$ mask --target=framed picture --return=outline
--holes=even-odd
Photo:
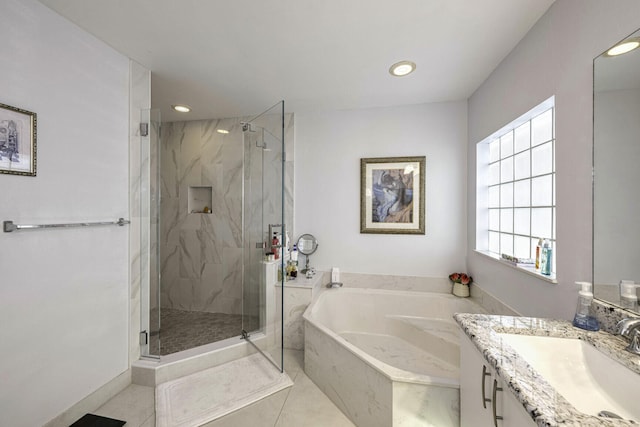
[[[12,174],[30,176],[36,176],[36,149],[37,127],[37,117],[36,113],[31,112],[3,104],[0,104],[0,173],[5,174]]]
[[[360,212],[361,218],[360,233],[395,234],[425,234],[425,172],[426,157],[361,158],[361,207]]]

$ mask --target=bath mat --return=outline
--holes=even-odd
[[[293,383],[286,373],[281,373],[259,353],[161,384],[156,387],[156,427],[183,427],[205,424],[293,385]]]
[[[126,424],[126,421],[119,420],[96,415],[92,414],[86,414],[78,420],[69,427],[121,427]]]

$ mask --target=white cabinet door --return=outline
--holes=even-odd
[[[507,390],[503,393],[504,411],[504,422],[503,426],[512,427],[537,427],[537,425],[522,405],[512,393]]]
[[[503,384],[501,379],[484,359],[468,337],[462,335],[460,349],[461,353],[460,362],[460,391],[461,427],[535,427],[535,423],[517,399]]]
[[[492,419],[491,397],[493,381],[495,379],[495,375],[489,364],[487,363],[473,344],[466,336],[462,335],[460,346],[460,396],[461,418],[461,427],[476,427],[493,426]]]

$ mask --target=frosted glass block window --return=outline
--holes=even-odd
[[[530,150],[515,155],[515,163],[514,167],[516,180],[525,178],[529,178],[531,175],[530,171],[531,167],[531,154]]]
[[[489,250],[492,252],[498,252],[500,248],[499,233],[495,232],[490,232],[489,235]]]
[[[490,165],[489,168],[489,183],[490,185],[497,184],[500,182],[500,164],[501,163],[497,162],[495,163]]]
[[[513,234],[501,233],[500,234],[500,246],[502,253],[503,253],[510,256],[514,256],[513,245],[513,241],[514,237]]]
[[[513,155],[513,132],[509,132],[504,135],[500,137],[500,158],[503,159]]]
[[[514,187],[514,207],[527,207],[531,206],[531,202],[530,191],[531,183],[529,179],[515,182]]]
[[[528,121],[523,124],[517,127],[514,132],[515,136],[515,152],[517,153],[521,152],[530,148],[530,121]]]
[[[535,146],[552,140],[554,131],[553,118],[553,107],[531,119],[531,145]]]
[[[500,207],[513,207],[513,183],[507,183],[509,184],[504,184],[500,186]]]
[[[518,234],[522,236],[530,236],[530,228],[531,224],[530,219],[530,208],[524,208],[522,209],[514,209],[514,234]]]
[[[551,142],[536,147],[531,150],[531,158],[532,156],[531,167],[532,175],[535,176],[552,173],[553,169],[553,146]]]
[[[499,231],[500,229],[500,210],[498,209],[490,209],[489,212],[489,228],[490,230]]]
[[[478,170],[489,170],[484,178],[477,177],[478,194],[484,194],[489,200],[478,202],[478,210],[486,210],[477,216],[489,222],[478,225],[478,233],[489,233],[477,240],[488,247],[477,247],[476,249],[498,256],[505,254],[522,258],[534,258],[536,245],[539,238],[549,239],[555,252],[556,225],[555,188],[555,99],[552,97],[478,144],[487,144],[488,148],[478,149]],[[555,262],[552,269],[555,276]]]
[[[545,175],[538,177],[531,180],[531,206],[551,206],[553,202],[552,194],[548,190],[553,187],[551,175]]]
[[[489,188],[489,208],[499,208],[500,206],[500,187],[498,186],[494,186]]]
[[[500,231],[512,233],[513,231],[513,209],[500,209]]]
[[[530,239],[526,237],[516,235],[514,238],[514,256],[518,258],[528,258],[530,249]]]
[[[512,182],[514,178],[514,172],[513,165],[514,167],[513,157],[508,157],[500,161],[500,171],[501,175],[500,182]]]
[[[500,142],[498,138],[490,143],[490,162],[494,162],[500,159]]]
[[[552,208],[532,208],[531,211],[531,229],[532,235],[536,236],[540,238],[552,239]]]

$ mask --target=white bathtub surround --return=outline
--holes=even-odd
[[[259,353],[241,359],[162,384],[156,388],[156,427],[189,427],[204,424],[293,385],[292,381],[286,373],[281,373]]]
[[[313,299],[317,297],[321,291],[323,274],[316,274],[313,278],[308,279],[301,275],[294,280],[288,281],[284,283],[284,310],[283,314],[284,322],[284,346],[289,349],[304,350],[304,323],[303,314]],[[281,290],[280,285],[276,289]]]
[[[470,295],[472,300],[481,306],[487,313],[492,314],[515,316],[520,316],[521,314],[501,301],[497,298],[474,283],[470,287]]]
[[[344,287],[355,288],[380,289],[410,291],[449,293],[451,292],[451,284],[448,278],[407,276],[393,275],[351,273],[342,271],[340,275]]]
[[[457,298],[448,293],[436,293],[343,288],[324,291],[305,312],[305,372],[354,423],[360,426],[375,427],[422,425],[457,426],[459,422],[459,330],[452,317],[455,312],[485,312],[482,308],[469,299]]]

